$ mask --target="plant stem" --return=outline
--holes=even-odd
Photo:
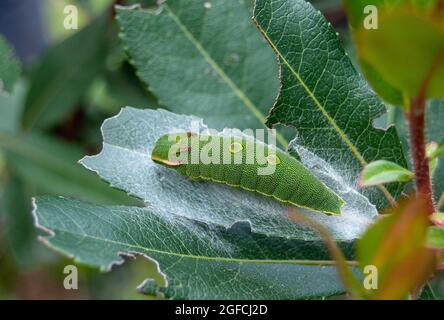
[[[418,195],[425,197],[427,204],[427,210],[429,214],[433,214],[435,210],[434,208],[432,190],[429,169],[429,161],[426,155],[424,129],[425,131],[425,94],[421,92],[419,95],[411,100],[410,109],[408,116],[410,129],[410,141],[415,175],[416,177],[416,187]]]
[[[428,214],[433,214],[435,211],[433,200],[433,196],[429,168],[429,160],[426,154],[425,145],[425,114],[426,96],[429,85],[439,67],[444,61],[444,49],[437,56],[431,65],[423,80],[417,96],[411,99],[410,104],[410,108],[408,116],[410,129],[410,142],[416,179],[417,195],[425,198],[427,202],[427,208]]]

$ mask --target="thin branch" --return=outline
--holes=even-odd
[[[417,96],[411,99],[410,104],[409,113],[406,115],[409,121],[410,131],[410,138],[413,162],[416,179],[417,194],[426,197],[428,209],[429,214],[433,214],[435,210],[433,202],[433,193],[431,185],[429,166],[429,160],[426,154],[425,145],[425,115],[427,91],[435,73],[444,60],[444,50],[435,58],[422,83]]]
[[[411,102],[409,115],[410,137],[410,141],[415,175],[416,179],[416,187],[418,195],[421,195],[427,199],[427,210],[430,215],[435,211],[432,198],[432,191],[428,159],[426,155],[424,130],[425,128],[425,97],[421,95],[416,98],[412,98]]]

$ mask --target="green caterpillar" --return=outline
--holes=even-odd
[[[340,214],[345,201],[318,179],[296,159],[288,154],[276,148],[272,148],[259,141],[242,137],[205,134],[201,136],[187,131],[187,133],[169,134],[160,137],[156,143],[152,152],[151,158],[155,162],[173,169],[183,175],[196,179],[202,179],[225,184],[266,195],[272,197],[281,202],[330,214]],[[261,175],[260,171],[268,170],[274,169],[272,173]],[[260,149],[263,157],[258,156]],[[210,161],[204,157],[208,156]]]

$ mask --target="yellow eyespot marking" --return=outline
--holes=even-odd
[[[237,153],[241,151],[242,151],[243,147],[241,143],[235,142],[231,144],[229,148],[230,153]]]
[[[276,154],[271,154],[269,155],[268,155],[266,159],[267,159],[267,162],[271,165],[276,165],[280,163],[281,162],[279,158]]]

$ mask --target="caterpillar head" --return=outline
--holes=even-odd
[[[190,132],[184,132],[182,133],[167,134],[160,137],[157,141],[151,154],[151,158],[154,162],[159,163],[165,165],[169,167],[173,167],[181,165],[181,162],[176,158],[181,152],[190,150],[189,143],[189,137],[194,134]]]

